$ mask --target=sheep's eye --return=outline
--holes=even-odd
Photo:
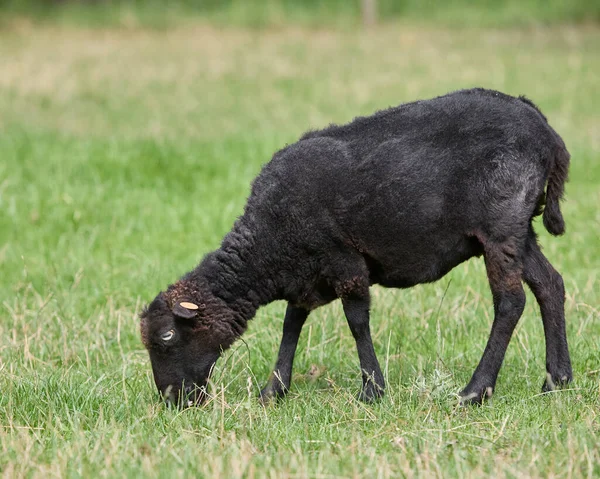
[[[174,330],[169,330],[168,332],[164,333],[161,337],[162,340],[165,341],[169,341],[173,338],[174,334]]]

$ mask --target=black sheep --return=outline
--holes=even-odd
[[[568,171],[569,155],[562,140],[531,100],[482,89],[457,91],[431,100],[408,103],[356,119],[349,124],[306,133],[299,141],[278,151],[255,179],[244,213],[225,237],[220,248],[206,256],[199,266],[156,297],[141,315],[141,334],[150,356],[156,385],[166,400],[182,405],[202,403],[209,374],[219,355],[241,336],[260,306],[281,299],[288,301],[283,327],[283,336],[274,374],[260,394],[263,399],[282,396],[289,390],[294,356],[302,326],[311,311],[340,297],[358,352],[363,381],[360,399],[368,402],[384,394],[384,380],[371,340],[369,324],[369,287],[374,284],[400,289],[438,280],[456,266],[474,256],[484,256],[495,312],[489,341],[472,379],[460,394],[463,402],[479,402],[492,394],[509,341],[526,302],[522,281],[528,284],[540,305],[546,340],[546,391],[572,380],[564,317],[564,288],[562,278],[542,254],[532,226],[533,218],[543,212],[543,224],[552,235],[561,235],[565,228],[559,205]]]

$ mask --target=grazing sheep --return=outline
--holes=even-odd
[[[158,295],[141,315],[141,335],[150,356],[156,385],[165,399],[182,405],[201,404],[209,374],[218,357],[243,333],[259,307],[280,298],[289,302],[283,323],[283,336],[274,373],[260,395],[264,399],[283,396],[289,390],[294,356],[302,326],[311,311],[340,297],[351,332],[356,342],[362,375],[361,400],[370,401],[384,394],[384,379],[373,347],[369,324],[369,287],[374,284],[401,289],[438,280],[456,266],[474,256],[483,255],[493,299],[494,319],[487,346],[469,384],[460,393],[463,402],[480,402],[492,394],[509,341],[526,303],[522,280],[530,286],[540,306],[546,341],[546,378],[543,388],[546,392],[573,379],[564,320],[564,288],[562,278],[542,254],[532,226],[533,218],[543,212],[543,224],[552,235],[561,235],[566,228],[559,208],[570,159],[563,141],[532,102],[523,97],[516,98],[494,91],[474,89],[455,92],[430,100],[409,103],[358,118],[348,124],[306,133],[299,141],[278,151],[255,179],[244,213],[225,237],[219,249],[205,256],[200,265]]]

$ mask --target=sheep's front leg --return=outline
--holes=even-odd
[[[301,331],[305,321],[309,313],[306,309],[296,307],[288,304],[284,320],[282,339],[275,368],[267,384],[260,393],[260,397],[263,402],[267,402],[274,398],[279,398],[285,396],[290,387],[294,356]]]
[[[351,299],[343,298],[342,301],[345,314],[352,334],[356,342],[362,374],[363,385],[360,393],[358,399],[365,402],[371,402],[384,395],[385,384],[382,372],[374,350],[370,332],[369,319],[369,297],[363,299]]]

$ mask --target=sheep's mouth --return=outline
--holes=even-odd
[[[190,386],[183,387],[177,391],[171,386],[168,386],[165,390],[161,392],[162,399],[164,400],[168,407],[176,407],[183,409],[190,407],[199,407],[206,401],[207,395],[205,386],[199,386],[194,384]]]

